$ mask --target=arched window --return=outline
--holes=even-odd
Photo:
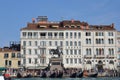
[[[101,55],[104,55],[104,49],[102,47],[101,51]]]
[[[79,40],[78,45],[81,46],[81,42]]]
[[[91,55],[91,49],[89,49],[89,55]]]
[[[100,47],[99,51],[99,55],[103,54],[101,53],[102,51]]]
[[[71,40],[70,42],[70,46],[73,46],[73,44]]]
[[[96,55],[99,55],[99,51],[97,47],[96,51]]]
[[[77,42],[75,40],[74,45],[75,46],[77,46]]]

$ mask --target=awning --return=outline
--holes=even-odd
[[[0,71],[6,70],[6,68],[4,67],[0,67]]]
[[[114,65],[113,64],[109,64],[109,68],[110,70],[115,69]]]
[[[85,70],[89,70],[92,69],[92,65],[88,64],[86,64],[84,68]]]
[[[45,66],[41,66],[37,67],[31,66],[26,68],[29,69],[45,69],[47,67]]]

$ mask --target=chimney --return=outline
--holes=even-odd
[[[113,24],[112,22],[111,27],[114,28],[114,23]]]
[[[35,18],[32,18],[32,23],[35,23]]]

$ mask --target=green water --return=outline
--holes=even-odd
[[[120,80],[120,77],[105,77],[101,78],[19,78],[21,79],[15,78],[11,80]]]

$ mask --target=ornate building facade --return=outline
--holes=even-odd
[[[50,54],[50,50],[52,49],[56,49],[57,46],[61,46],[60,47],[63,53],[63,63],[65,68],[76,68],[89,69],[101,66],[100,68],[103,69],[107,68],[108,69],[116,69],[117,65],[116,37],[117,33],[117,32],[114,27],[114,24],[108,25],[89,25],[88,23],[79,21],[80,20],[65,20],[58,22],[49,22],[47,17],[45,16],[39,16],[37,19],[37,23],[34,18],[32,22],[33,23],[28,23],[27,26],[21,29],[21,55],[22,57],[21,62],[23,67],[30,68],[41,68],[41,66],[43,66],[47,67],[49,63],[49,61],[52,55]]]

